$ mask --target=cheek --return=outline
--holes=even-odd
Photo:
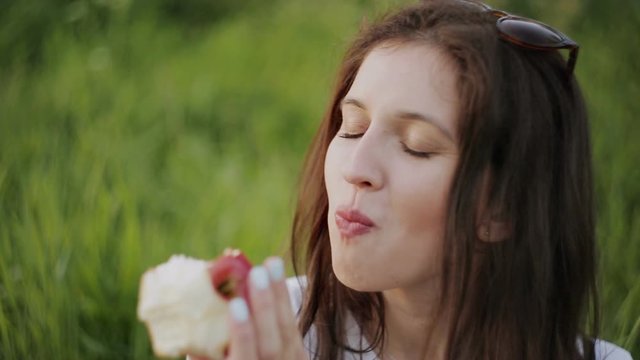
[[[422,171],[414,169],[410,175],[398,177],[391,195],[392,213],[391,229],[388,233],[390,242],[389,246],[393,248],[389,253],[395,262],[402,260],[405,265],[402,270],[403,274],[399,277],[421,281],[432,277],[440,272],[441,257],[448,203],[448,195],[452,178],[452,165],[443,163],[442,166],[433,166]]]
[[[451,179],[451,172],[448,167],[442,166],[422,173],[414,169],[412,176],[401,177],[396,185],[396,196],[393,197],[393,205],[403,222],[409,229],[413,229],[420,232],[429,233],[439,229],[443,228],[446,215],[447,202]]]
[[[324,174],[325,186],[328,197],[330,210],[333,205],[332,199],[337,196],[337,191],[340,178],[340,168],[341,164],[339,160],[343,156],[339,147],[333,140],[328,147],[324,165]]]

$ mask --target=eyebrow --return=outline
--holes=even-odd
[[[394,116],[401,119],[410,120],[418,120],[426,122],[434,126],[440,130],[449,140],[455,142],[451,133],[443,126],[439,122],[435,120],[431,117],[417,112],[405,111],[400,111]],[[340,107],[347,105],[352,105],[366,111],[367,109],[362,102],[356,99],[352,98],[344,98],[340,103]]]

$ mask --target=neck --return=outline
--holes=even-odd
[[[439,307],[439,303],[438,292],[426,290],[424,288],[408,289],[403,288],[384,291],[386,337],[382,359],[402,359],[413,360],[428,359],[433,360],[444,359],[448,332],[446,317]]]

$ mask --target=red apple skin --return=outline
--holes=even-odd
[[[226,249],[221,256],[214,260],[210,266],[209,271],[213,287],[219,295],[228,301],[235,297],[240,296],[249,302],[248,276],[252,266],[248,259],[240,250],[234,249]]]

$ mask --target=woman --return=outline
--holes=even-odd
[[[291,248],[296,272],[305,276],[285,282],[282,261],[274,258],[252,271],[251,313],[242,299],[231,301],[231,359],[241,359],[631,359],[626,351],[596,338],[598,323],[595,265],[594,212],[590,147],[585,106],[573,72],[579,46],[558,31],[527,19],[517,18],[472,1],[428,1],[402,10],[363,30],[347,52],[330,105],[307,157],[293,229]],[[565,61],[557,49],[569,49],[569,58]],[[297,320],[289,308],[297,308]]]

